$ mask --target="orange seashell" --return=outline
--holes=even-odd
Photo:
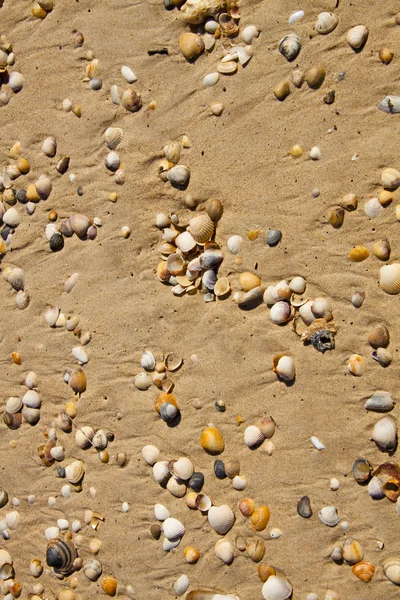
[[[194,564],[199,560],[200,556],[200,552],[196,549],[194,547],[188,546],[184,548],[184,554],[186,561],[190,564]]]
[[[367,582],[371,580],[375,572],[375,566],[368,562],[364,560],[352,566],[352,573],[362,581]]]
[[[86,389],[86,376],[82,369],[79,369],[73,373],[70,377],[68,383],[75,393],[83,393]]]
[[[350,260],[354,262],[360,262],[364,260],[369,257],[369,252],[365,247],[358,245],[357,245],[350,251],[349,256]]]
[[[163,403],[167,402],[178,408],[178,405],[175,396],[172,394],[164,392],[160,393],[157,399],[155,404],[155,408],[158,413],[160,413],[160,408]]]
[[[208,453],[214,455],[221,454],[224,450],[224,440],[222,435],[217,428],[213,427],[207,427],[203,432],[200,439],[200,443],[204,450]]]
[[[250,272],[244,272],[239,275],[239,283],[243,291],[247,292],[256,287],[260,286],[261,284],[261,279],[256,275]]]
[[[105,576],[102,582],[102,588],[105,593],[110,596],[115,596],[117,589],[117,580],[112,576]]]
[[[258,574],[261,581],[264,582],[272,575],[276,576],[276,570],[271,566],[263,564],[258,565]]]
[[[262,505],[256,509],[252,514],[250,518],[252,524],[252,528],[258,531],[263,531],[266,527],[269,521],[270,517],[270,510],[266,505]]]
[[[255,506],[253,500],[249,498],[243,498],[239,503],[239,509],[244,516],[247,517],[251,517],[254,511]]]
[[[12,352],[12,353],[11,357],[13,362],[18,365],[21,365],[22,360],[20,354],[16,352]]]

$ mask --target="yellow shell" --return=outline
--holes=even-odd
[[[220,220],[222,216],[223,212],[223,206],[220,200],[218,199],[211,199],[207,201],[205,208],[208,215],[213,222],[216,222]]]
[[[374,245],[373,252],[374,256],[375,256],[381,260],[385,261],[389,259],[390,257],[391,248],[389,242],[386,240],[380,240]]]
[[[361,561],[353,566],[352,569],[353,574],[361,580],[367,582],[371,580],[375,572],[375,566],[367,561]]]
[[[193,218],[189,220],[189,225],[187,229],[190,233],[196,242],[202,244],[210,240],[214,232],[214,224],[208,215],[203,214]]]
[[[288,81],[285,80],[281,82],[274,88],[274,94],[279,101],[283,101],[290,93],[290,86]]]
[[[380,285],[384,291],[390,294],[398,294],[400,291],[400,263],[392,263],[392,264],[381,267],[380,272]]]
[[[335,207],[331,212],[329,217],[329,221],[331,225],[335,228],[339,228],[342,226],[344,219],[344,209],[341,207]]]
[[[201,37],[194,33],[189,33],[187,32],[180,35],[178,42],[181,52],[186,59],[191,60],[195,58],[201,54],[204,50],[204,43]]]
[[[16,165],[21,174],[26,174],[28,173],[30,169],[30,165],[28,161],[22,157],[18,159]]]
[[[270,517],[270,510],[266,505],[262,505],[256,509],[252,514],[250,518],[253,528],[257,531],[263,531],[266,527],[269,521]]]
[[[244,272],[239,275],[239,283],[243,291],[247,292],[261,285],[261,279],[256,275],[250,272]]]
[[[378,195],[378,199],[382,206],[386,206],[392,202],[393,198],[393,194],[391,191],[387,190],[381,190],[381,191]]]
[[[38,202],[40,201],[40,197],[34,184],[29,184],[27,187],[26,192],[26,196],[27,200],[34,202]]]
[[[276,576],[276,570],[271,566],[263,564],[258,565],[258,574],[261,581],[264,582],[272,575]]]
[[[224,440],[222,435],[217,428],[213,427],[207,427],[203,432],[200,439],[200,444],[204,450],[210,454],[215,455],[222,453],[224,449]]]
[[[37,4],[32,8],[32,12],[31,10],[33,16],[40,19],[44,19],[47,15],[47,12],[38,4]]]
[[[215,296],[220,297],[222,297],[228,294],[230,290],[230,285],[229,281],[227,277],[222,277],[217,280],[217,281],[214,287],[214,292]]]
[[[358,245],[357,245],[350,251],[349,256],[350,260],[354,261],[355,262],[360,262],[364,260],[369,257],[369,252],[365,247]]]
[[[253,500],[249,498],[243,498],[239,503],[239,509],[244,516],[247,517],[251,517],[254,511],[255,506]]]
[[[384,47],[380,49],[379,53],[379,57],[381,61],[385,64],[389,64],[392,61],[394,54],[391,49],[387,47]]]
[[[323,67],[317,66],[319,67],[313,67],[305,72],[305,80],[311,89],[318,89],[322,84],[325,78],[326,73]]]
[[[169,393],[161,392],[159,395],[155,404],[155,408],[158,413],[160,413],[160,409],[162,404],[166,402],[170,403],[171,404],[176,407],[178,407],[176,399],[174,395]]]
[[[102,588],[105,593],[110,596],[115,596],[117,589],[117,580],[112,576],[105,576],[102,582]]]
[[[70,377],[68,383],[75,393],[83,393],[86,389],[86,378],[85,374],[82,369],[79,369],[73,373]]]
[[[265,551],[265,544],[263,540],[259,538],[253,538],[247,543],[246,548],[246,554],[255,562],[259,562],[263,558]]]
[[[194,547],[188,546],[184,548],[184,556],[186,560],[189,564],[193,564],[197,562],[199,560],[200,556],[200,552],[196,549]]]
[[[300,145],[297,144],[293,146],[290,151],[290,155],[294,158],[298,158],[302,156],[304,151]]]

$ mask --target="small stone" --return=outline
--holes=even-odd
[[[202,408],[202,406],[201,402],[199,398],[195,398],[192,403],[195,409],[198,410]]]
[[[225,412],[226,408],[225,403],[223,400],[217,400],[214,405],[215,409],[219,412]]]
[[[160,538],[161,534],[161,527],[157,524],[153,524],[150,528],[150,532],[153,538],[157,540]]]
[[[77,189],[77,193],[79,196],[83,196],[84,192],[82,187],[80,185]]]
[[[334,103],[335,99],[335,92],[334,90],[329,92],[325,95],[323,99],[324,103],[329,105]]]
[[[313,513],[311,506],[310,500],[308,496],[303,496],[300,500],[297,505],[297,511],[300,516],[307,519],[311,517]]]
[[[267,234],[267,245],[270,247],[274,247],[279,244],[280,241],[282,237],[282,234],[280,230],[269,230]]]
[[[320,190],[318,188],[314,188],[312,191],[312,197],[315,198],[319,197],[320,193]]]

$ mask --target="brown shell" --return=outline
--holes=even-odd
[[[217,222],[221,219],[223,212],[224,209],[222,204],[220,200],[218,199],[211,199],[207,201],[205,208],[208,215],[213,222]]]
[[[390,335],[388,330],[386,326],[382,324],[379,324],[369,333],[368,338],[368,342],[374,349],[381,348],[385,348],[389,345],[390,339]]]
[[[214,232],[214,224],[208,215],[200,215],[191,219],[190,220],[187,229],[197,243],[203,244],[210,240]]]
[[[352,566],[352,573],[362,581],[367,582],[371,580],[375,572],[375,567],[373,564],[363,560],[356,564]]]
[[[4,423],[11,429],[14,430],[18,429],[21,426],[22,422],[22,416],[21,412],[13,413],[11,413],[5,412],[3,416]]]
[[[396,502],[400,495],[400,468],[399,464],[393,461],[389,461],[384,463],[379,466],[374,470],[373,475],[378,477],[382,482],[382,490],[388,499],[392,501],[392,502]]]

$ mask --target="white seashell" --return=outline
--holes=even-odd
[[[16,296],[16,304],[17,308],[22,310],[26,308],[29,304],[30,300],[30,296],[29,295],[26,291],[22,290],[19,290]]]
[[[5,211],[3,215],[3,223],[10,226],[10,227],[15,228],[19,225],[20,221],[20,215],[18,211],[14,208],[12,207]]]
[[[183,574],[175,581],[174,586],[174,590],[177,596],[182,596],[187,590],[190,584],[188,576],[185,574]]]
[[[57,227],[55,223],[48,223],[45,228],[45,236],[48,241],[50,241],[50,240],[55,233],[57,233]]]
[[[118,89],[116,85],[114,83],[111,87],[110,92],[111,90],[111,98],[113,103],[117,105],[120,105],[121,102],[120,101]]]
[[[375,500],[378,500],[384,498],[385,496],[382,486],[383,485],[381,480],[377,476],[373,476],[368,483],[368,492],[371,497]]]
[[[288,356],[282,356],[278,361],[274,369],[278,376],[285,381],[292,381],[295,376],[295,369],[294,362],[292,358]]]
[[[58,519],[57,522],[57,526],[58,526],[60,530],[67,530],[69,527],[69,521],[66,519]]]
[[[21,410],[23,405],[22,400],[20,397],[9,397],[6,402],[6,412],[10,414],[15,414]]]
[[[338,515],[337,510],[334,506],[325,506],[319,511],[318,516],[322,523],[330,527],[336,526],[340,520]]]
[[[322,158],[322,154],[320,150],[317,146],[314,146],[310,151],[310,158],[313,160],[321,160]]]
[[[57,145],[56,138],[52,136],[48,136],[44,141],[42,145],[42,152],[48,156],[49,157],[54,157],[57,151]]]
[[[322,318],[326,316],[330,312],[331,308],[331,304],[328,298],[322,297],[318,297],[312,302],[311,308],[313,315],[317,318]]]
[[[244,432],[244,440],[246,445],[250,448],[255,448],[261,445],[265,439],[263,434],[260,429],[256,426],[251,425],[246,428]]]
[[[52,527],[48,527],[45,531],[45,536],[48,542],[49,541],[55,538],[59,535],[60,531],[58,527],[54,526],[50,526]]]
[[[75,440],[78,446],[83,449],[88,449],[91,445],[91,439],[93,438],[94,432],[93,428],[89,426],[83,426],[79,428],[81,429],[77,429],[75,436]]]
[[[241,248],[241,246],[243,239],[240,235],[233,235],[228,239],[227,243],[227,247],[230,252],[235,255],[239,253]]]
[[[319,14],[317,20],[315,27],[316,31],[321,34],[324,35],[329,33],[335,29],[338,23],[338,17],[332,13],[324,11]]]
[[[151,378],[148,374],[143,372],[135,376],[134,380],[134,384],[136,388],[142,391],[148,390],[152,385],[153,383]]]
[[[170,517],[170,514],[168,510],[164,505],[160,504],[155,504],[154,509],[155,516],[158,521],[164,521]]]
[[[50,307],[45,311],[44,316],[46,323],[51,327],[55,326],[56,323],[60,313],[60,309],[58,307],[52,306],[54,307]]]
[[[336,491],[339,489],[340,485],[340,483],[338,479],[336,478],[331,478],[330,481],[330,488],[332,491]]]
[[[229,60],[231,61],[224,62],[220,61],[217,66],[217,69],[219,73],[224,74],[231,74],[236,73],[238,66],[236,61],[234,60]]]
[[[56,446],[52,448],[51,447],[50,453],[53,458],[58,461],[63,461],[65,457],[65,448],[62,446]]]
[[[387,293],[392,295],[400,293],[400,263],[393,263],[389,265],[384,265],[380,270],[380,285],[383,290]]]
[[[391,95],[387,95],[379,102],[378,107],[381,110],[387,113],[391,114],[400,113],[400,96]]]
[[[110,151],[107,155],[105,159],[105,164],[106,168],[112,172],[116,172],[120,166],[121,163],[119,155],[114,151]]]
[[[277,576],[271,575],[263,585],[262,588],[262,595],[265,600],[287,600],[291,596],[292,592],[292,586],[286,580],[282,578]]]
[[[246,65],[250,60],[252,56],[252,53],[248,51],[251,47],[252,46],[248,46],[244,48],[242,46],[238,46],[237,49],[237,55],[239,62],[242,66]]]
[[[243,476],[237,475],[233,478],[232,483],[232,487],[237,490],[240,491],[244,490],[246,488],[246,484],[247,484],[246,480]]]
[[[216,40],[214,36],[208,33],[205,33],[203,36],[203,40],[205,49],[207,52],[211,52],[215,46]]]
[[[263,295],[263,301],[270,307],[274,305],[277,301],[274,297],[273,293],[276,286],[268,285]]]
[[[176,547],[180,544],[181,538],[178,538],[174,540],[169,540],[165,537],[163,541],[163,551],[168,552],[175,548]]]
[[[383,207],[379,201],[378,198],[372,198],[366,202],[364,206],[364,211],[367,216],[371,218],[375,218],[379,216],[383,210]]]
[[[293,278],[290,282],[289,286],[292,292],[296,293],[297,294],[302,294],[305,292],[306,286],[306,280],[302,277],[298,276]]]
[[[64,498],[70,498],[71,494],[71,487],[69,484],[65,484],[61,489],[61,493]],[[79,531],[80,528],[80,526],[79,529],[74,529],[74,524],[77,523],[80,525],[79,521],[74,521],[72,524],[72,530],[75,532]]]
[[[277,539],[282,536],[282,532],[280,529],[276,528],[272,528],[269,533],[271,539]]]
[[[220,78],[220,74],[218,72],[214,72],[209,74],[208,74],[204,77],[203,81],[203,85],[206,87],[210,87],[216,84]]]
[[[305,14],[303,10],[299,10],[294,12],[290,15],[290,16],[288,20],[289,25],[291,25],[293,24],[304,17],[304,13]]]
[[[171,541],[178,539],[183,537],[185,530],[184,525],[178,520],[174,518],[168,517],[163,523],[163,532],[166,538]]]
[[[396,447],[397,443],[397,430],[395,421],[390,417],[384,417],[379,421],[375,424],[372,433],[372,440],[374,440],[381,450],[388,452],[392,450]]]
[[[382,186],[386,189],[396,189],[400,184],[400,172],[393,168],[389,167],[384,169],[381,174],[381,182]]]
[[[15,94],[22,90],[24,83],[24,79],[21,73],[17,72],[18,71],[14,71],[9,74],[8,83],[9,86]]]
[[[156,365],[156,361],[153,355],[150,351],[145,351],[142,356],[141,359],[140,363],[142,367],[143,368],[148,371],[152,371],[154,370]]]
[[[82,479],[84,475],[85,471],[84,463],[79,460],[74,461],[65,468],[65,473],[66,477],[70,483],[75,484],[79,483]]]
[[[166,488],[174,497],[181,498],[185,496],[187,490],[186,485],[186,484],[174,476],[173,475],[168,481]]]
[[[291,315],[291,308],[289,303],[283,301],[279,301],[273,305],[270,310],[270,317],[272,322],[276,324],[281,324],[286,323],[289,319]]]
[[[22,398],[22,403],[26,406],[30,407],[31,408],[40,408],[41,404],[41,402],[39,394],[34,390],[30,390],[26,392]]]
[[[367,40],[369,32],[368,28],[363,25],[359,25],[354,27],[353,27],[348,31],[347,36],[347,42],[353,49],[357,50],[362,48],[365,44]]]
[[[275,285],[272,293],[275,300],[276,301],[288,299],[290,299],[292,292],[287,281],[283,280],[279,282],[279,283]]]
[[[188,184],[190,177],[190,171],[187,166],[183,165],[176,165],[169,170],[167,174],[167,178],[173,186],[178,188],[186,186]]]
[[[22,415],[26,422],[30,424],[31,425],[35,425],[40,419],[40,410],[38,409],[28,407],[24,406],[22,410]]]
[[[260,31],[258,27],[254,25],[247,25],[243,30],[241,34],[241,37],[243,41],[247,44],[251,44],[253,40],[254,39],[258,37],[260,33]]]
[[[5,515],[5,519],[7,527],[12,530],[16,529],[19,523],[20,517],[19,513],[16,511],[11,511]]]
[[[122,129],[117,127],[108,127],[105,132],[105,140],[107,145],[110,150],[115,150],[122,141],[124,136],[124,133]]]
[[[318,450],[324,450],[325,448],[325,446],[317,437],[313,436],[311,437],[311,441],[314,447]]]
[[[208,18],[210,19],[207,19],[204,25],[205,30],[206,32],[211,34],[215,34],[218,29],[219,29],[219,25],[217,21],[216,21],[212,18]]]
[[[79,347],[75,347],[71,350],[73,355],[80,364],[86,364],[89,360],[87,355],[84,349],[80,346]]]
[[[213,506],[209,509],[208,514],[208,520],[210,525],[215,531],[221,535],[225,535],[232,527],[234,523],[235,518],[233,513],[229,506],[225,505],[217,506]]]
[[[121,67],[121,73],[128,83],[133,83],[137,81],[137,78],[133,71],[127,66],[126,67],[125,65]]]
[[[3,276],[6,280],[12,287],[14,290],[19,291],[24,289],[24,273],[22,269],[18,267],[12,268],[12,269],[8,267],[3,270]]]
[[[393,583],[400,586],[400,558],[390,558],[385,561],[383,565],[384,572],[387,578]]]
[[[163,229],[168,227],[171,223],[171,218],[163,213],[157,213],[155,220],[155,224],[158,228]]]
[[[380,412],[386,412],[392,410],[395,404],[395,403],[390,393],[383,391],[377,391],[370,398],[369,397],[364,405],[364,409]]]
[[[157,462],[160,455],[160,452],[158,448],[152,445],[147,445],[143,447],[141,452],[144,459],[148,465],[152,466]]]
[[[189,231],[184,231],[184,232],[177,236],[176,240],[175,238],[175,243],[179,250],[184,253],[188,253],[189,252],[195,248],[197,244],[193,237],[192,236]]]
[[[96,581],[100,576],[102,572],[102,567],[100,563],[97,559],[91,558],[83,562],[83,567],[82,569],[84,574],[88,579],[92,581]]]
[[[231,564],[234,558],[234,549],[232,543],[225,539],[219,539],[216,543],[214,548],[216,556],[226,564]]]
[[[192,475],[194,471],[194,467],[192,461],[186,457],[182,457],[176,461],[173,466],[173,471],[175,476],[184,481],[189,480]]]
[[[107,446],[108,444],[108,440],[106,435],[103,430],[99,429],[95,433],[92,438],[92,443],[94,447],[98,450],[104,450]]]
[[[171,476],[169,469],[169,465],[168,461],[157,461],[153,466],[153,474],[154,478],[157,482],[161,484],[165,484],[169,480]]]
[[[213,290],[217,281],[217,276],[214,270],[207,270],[203,273],[202,280],[202,281],[205,287],[210,290]]]

